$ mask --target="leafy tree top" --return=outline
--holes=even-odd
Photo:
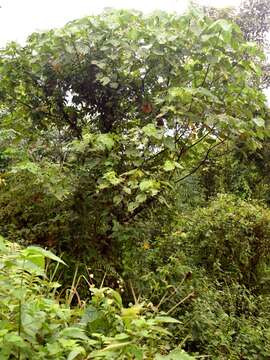
[[[163,114],[169,123],[169,112],[179,115],[207,117],[206,113],[225,114],[241,118],[250,117],[252,111],[258,111],[264,100],[261,94],[256,92],[250,79],[258,78],[260,70],[251,60],[262,56],[254,44],[245,42],[237,26],[222,19],[214,22],[194,11],[183,16],[158,12],[147,17],[138,12],[124,11],[109,11],[99,16],[89,17],[71,22],[61,29],[31,35],[25,47],[12,43],[1,53],[1,97],[7,107],[22,111],[29,116],[35,126],[44,127],[55,123],[58,127],[68,126],[79,138],[86,123],[94,129],[104,132],[114,131],[118,126],[125,127],[128,122],[137,118],[142,123],[155,122],[158,115]],[[175,100],[179,108],[169,111],[165,105],[172,105]],[[190,99],[194,102],[189,111]]]
[[[17,163],[17,170],[28,170],[37,175],[41,161],[49,162],[53,166],[60,163],[61,169],[74,170],[75,182],[85,176],[91,189],[112,199],[106,203],[118,207],[114,212],[119,220],[126,204],[131,212],[140,209],[170,184],[171,180],[181,180],[196,170],[214,148],[230,140],[240,138],[248,143],[251,148],[256,148],[265,134],[264,121],[266,117],[265,97],[258,87],[261,71],[257,60],[263,56],[255,44],[245,41],[237,25],[224,19],[214,20],[194,9],[183,15],[157,12],[147,16],[135,11],[108,11],[98,16],[87,17],[67,24],[64,28],[43,33],[33,33],[24,47],[13,42],[1,52],[0,67],[1,130],[12,130],[11,143],[22,148],[33,163]]]

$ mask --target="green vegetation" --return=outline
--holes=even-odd
[[[1,264],[0,277],[1,291],[0,314],[0,340],[1,348],[0,353],[1,359],[18,358],[23,359],[67,359],[71,360],[82,356],[88,359],[101,359],[134,358],[141,359],[145,356],[151,358],[165,347],[165,342],[172,335],[161,326],[165,323],[180,323],[171,317],[161,315],[157,316],[143,305],[138,303],[128,308],[124,308],[121,297],[118,292],[108,288],[100,288],[90,287],[92,298],[86,307],[72,309],[68,306],[70,298],[63,304],[56,300],[55,291],[60,285],[47,278],[44,267],[46,258],[52,259],[62,263],[60,259],[50,252],[37,247],[32,246],[22,249],[13,244],[7,243],[1,239]],[[180,350],[173,352],[183,359],[191,359]],[[163,356],[157,356],[156,359],[163,359]]]
[[[107,11],[102,14],[73,21],[61,29],[31,35],[24,46],[12,42],[0,52],[0,232],[5,239],[0,239],[0,359],[128,359],[184,360],[200,358],[223,359],[270,359],[270,295],[269,122],[269,111],[263,89],[267,84],[267,62],[263,52],[267,28],[265,19],[270,13],[264,0],[251,3],[264,17],[261,26],[248,21],[247,3],[240,11],[191,8],[186,14],[178,15],[159,12],[146,16],[136,11]]]

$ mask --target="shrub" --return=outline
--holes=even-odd
[[[210,203],[207,208],[198,208],[188,220],[182,238],[182,243],[186,245],[195,264],[204,266],[210,274],[214,274],[217,278],[236,280],[250,288],[258,284],[262,279],[262,269],[269,259],[270,243],[270,211],[257,203],[240,200],[230,195],[222,195]]]

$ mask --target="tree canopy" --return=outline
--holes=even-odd
[[[31,172],[30,186],[39,183],[43,189],[49,189],[57,198],[73,202],[75,211],[82,211],[82,203],[87,207],[85,215],[91,225],[102,222],[102,234],[110,237],[114,220],[123,224],[131,220],[156,200],[166,204],[165,191],[198,169],[213,149],[227,142],[243,139],[251,150],[258,147],[265,132],[265,121],[267,114],[264,95],[258,88],[261,71],[255,60],[264,57],[256,45],[245,41],[237,25],[223,19],[213,20],[204,16],[195,9],[185,15],[166,14],[162,12],[147,16],[137,12],[123,11],[109,11],[99,16],[89,17],[74,21],[59,30],[31,34],[25,46],[12,43],[2,51],[0,68],[1,128],[5,135],[2,147],[11,173]],[[13,145],[12,158],[7,155]],[[89,225],[93,233],[101,232]]]

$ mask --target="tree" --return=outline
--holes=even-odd
[[[262,55],[254,43],[246,43],[237,25],[225,20],[213,20],[194,9],[183,16],[158,12],[146,17],[139,12],[123,11],[109,11],[97,16],[85,18],[71,22],[61,29],[44,33],[35,33],[30,36],[25,47],[12,43],[1,52],[0,73],[1,131],[8,134],[2,145],[3,154],[7,156],[9,164],[4,174],[11,193],[17,178],[22,179],[32,202],[36,201],[32,189],[38,192],[39,202],[44,211],[45,203],[55,194],[58,209],[64,217],[70,238],[68,247],[79,246],[80,250],[91,247],[108,256],[120,246],[112,243],[114,230],[117,224],[129,225],[139,216],[143,216],[147,222],[147,211],[155,202],[168,206],[166,194],[176,182],[180,182],[201,167],[212,151],[226,142],[245,139],[253,150],[261,145],[259,141],[265,134],[264,120],[266,116],[265,97],[256,85],[260,80],[261,71],[256,62]]]

